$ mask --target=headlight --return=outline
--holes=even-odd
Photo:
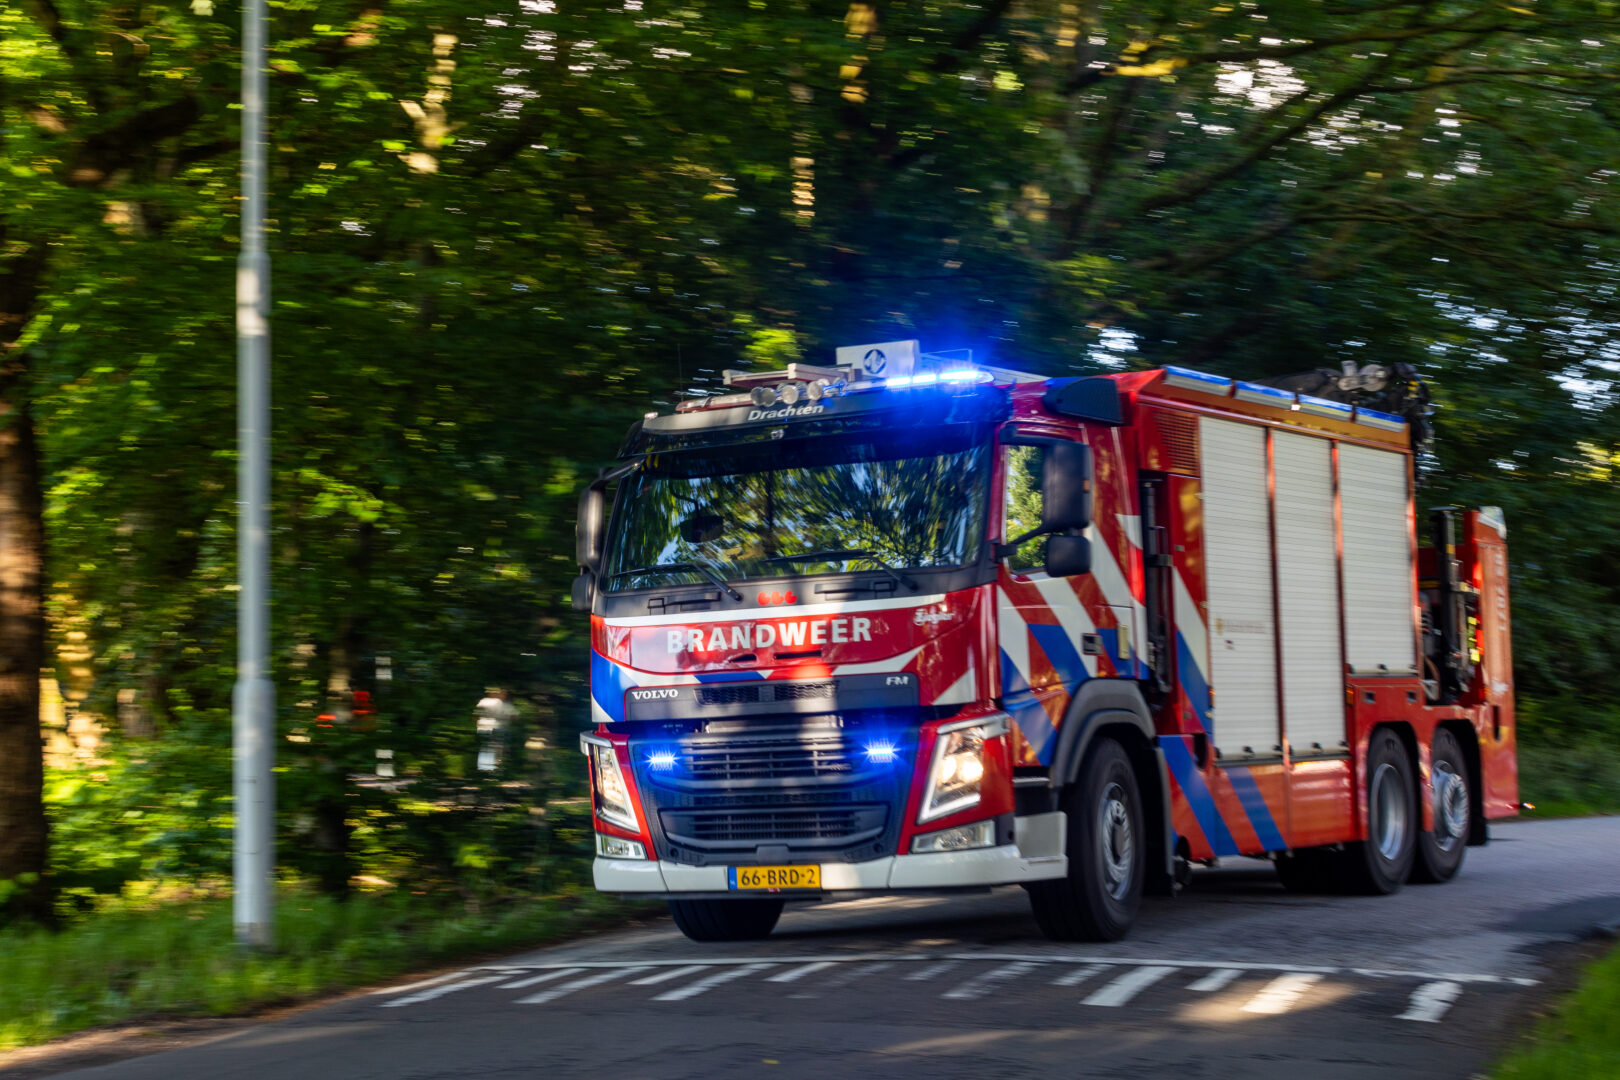
[[[597,854],[607,858],[630,859],[645,859],[645,850],[641,843],[603,834],[597,832],[596,837]]]
[[[1003,734],[1007,731],[1006,717],[998,715],[946,725],[940,728],[936,738],[932,763],[918,820],[922,823],[977,805],[981,796],[981,782],[985,773],[984,749],[986,741]]]
[[[596,804],[596,811],[604,820],[627,829],[639,831],[635,813],[631,805],[627,787],[612,745],[593,741],[586,744],[593,768]]]
[[[917,835],[913,840],[911,850],[913,854],[951,852],[993,846],[995,842],[995,821],[985,820],[973,824]]]

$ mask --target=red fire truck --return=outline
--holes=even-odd
[[[1390,893],[1407,881],[1444,882],[1458,871],[1465,849],[1518,807],[1504,519],[1497,509],[1414,511],[1413,418],[1354,404],[1359,392],[1316,395],[1174,368],[1081,378],[1048,378],[921,357],[908,373],[861,364],[726,374],[730,393],[687,401],[632,426],[620,456],[581,496],[575,607],[591,612],[591,731],[582,738],[593,787],[597,889],[667,898],[680,929],[698,941],[766,936],[789,899],[1024,885],[1041,928],[1054,939],[1119,939],[1131,926],[1144,892],[1172,894],[1192,864],[1238,855],[1272,858],[1284,886]]]

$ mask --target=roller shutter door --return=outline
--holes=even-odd
[[[1408,513],[1407,457],[1402,453],[1341,444],[1339,457],[1342,516],[1346,652],[1351,670],[1358,673],[1415,673],[1414,605]]]
[[[1208,611],[1206,619],[1210,640],[1211,682],[1214,693],[1213,739],[1223,758],[1271,754],[1279,741],[1265,430],[1257,426],[1203,417],[1199,425]]]
[[[1333,498],[1331,443],[1324,438],[1278,431],[1274,433],[1274,461],[1278,606],[1281,640],[1284,723],[1294,755],[1339,747],[1345,738],[1344,673],[1340,639],[1339,590]]]

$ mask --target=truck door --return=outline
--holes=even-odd
[[[1094,524],[1087,534],[1092,538],[1093,571],[1067,578],[1052,578],[1045,572],[1045,537],[1037,537],[1014,546],[1001,561],[997,583],[998,645],[1003,706],[1013,718],[1019,737],[1015,739],[1016,765],[1049,765],[1056,734],[1076,687],[1090,677],[1133,674],[1138,650],[1135,612],[1111,540],[1119,529],[1120,500],[1111,481],[1119,465],[1117,447],[1093,445],[1094,479]],[[1005,435],[1001,446],[1000,537],[1007,544],[1036,528],[1041,519],[1041,480],[1046,446],[1066,436],[1011,430]],[[1127,602],[1111,605],[1099,577],[1107,578]]]

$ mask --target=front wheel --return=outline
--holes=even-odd
[[[1115,740],[1101,737],[1090,751],[1077,782],[1064,796],[1063,807],[1067,817],[1068,874],[1065,878],[1031,883],[1026,887],[1037,923],[1047,936],[1055,940],[1113,941],[1126,935],[1139,908],[1145,876],[1146,838],[1142,806],[1135,773],[1123,748]]]
[[[1462,864],[1471,824],[1471,802],[1467,768],[1458,739],[1447,729],[1436,729],[1431,749],[1431,787],[1433,798],[1433,831],[1420,833],[1417,844],[1417,857],[1412,870],[1412,880],[1421,883],[1443,883],[1455,876]]]
[[[677,926],[689,939],[701,942],[739,941],[763,939],[773,931],[783,909],[784,901],[756,899],[722,899],[668,900],[668,907]]]

